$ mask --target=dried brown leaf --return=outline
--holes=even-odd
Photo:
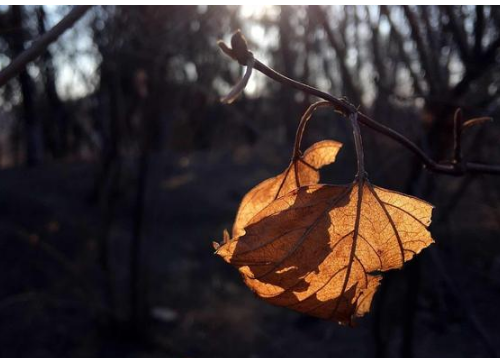
[[[249,191],[242,200],[235,221],[232,232],[233,238],[243,235],[244,231],[243,229],[252,218],[274,200],[285,194],[299,187],[319,183],[319,175],[318,170],[324,166],[333,163],[342,144],[338,142],[330,140],[325,140],[316,143],[309,147],[300,158],[292,161],[285,171],[278,175],[262,182]]]
[[[362,179],[348,186],[312,185],[300,188],[279,197],[257,213],[244,228],[245,234],[227,241],[216,252],[228,262],[238,267],[246,283],[258,296],[271,303],[322,318],[347,323],[369,311],[372,299],[381,278],[380,272],[398,268],[433,242],[428,229],[431,219],[432,206],[420,199],[377,187]],[[274,189],[276,184],[267,184]]]

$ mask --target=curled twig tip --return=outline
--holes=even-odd
[[[249,60],[247,64],[246,63],[247,68],[245,73],[241,80],[239,81],[227,95],[222,98],[221,97],[221,102],[225,104],[231,104],[234,100],[238,98],[239,96],[243,91],[248,83],[249,80],[253,70],[254,64],[254,60],[253,55]]]
[[[221,102],[225,104],[230,104],[242,93],[246,86],[252,73],[255,61],[253,53],[248,50],[247,41],[239,29],[231,36],[231,49],[221,40],[217,43],[220,49],[227,55],[238,62],[242,65],[247,67],[246,71],[243,77],[225,97],[221,98]]]

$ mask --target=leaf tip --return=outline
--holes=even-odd
[[[212,245],[215,251],[214,254],[219,254],[220,256],[219,250],[225,245],[229,243],[230,239],[230,235],[227,229],[224,229],[223,234],[223,238],[221,243],[214,241],[213,240]]]
[[[230,235],[227,229],[224,229],[223,234],[223,244],[227,244],[230,240]]]

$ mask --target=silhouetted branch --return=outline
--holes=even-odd
[[[233,47],[232,49],[220,41],[219,44],[223,52],[241,64],[246,65],[249,61],[254,60],[254,69],[264,74],[274,80],[288,86],[331,102],[334,108],[345,116],[357,113],[358,119],[361,123],[401,144],[415,154],[424,165],[425,169],[438,173],[453,175],[463,175],[467,173],[473,173],[500,174],[500,165],[486,164],[470,162],[465,162],[459,165],[455,163],[439,163],[430,158],[425,152],[414,143],[403,135],[384,125],[379,123],[361,112],[352,104],[344,99],[340,99],[318,89],[303,83],[294,80],[283,75],[267,66],[258,60],[254,58],[253,53],[248,50],[246,45],[246,41],[238,30],[231,40]]]
[[[75,6],[62,20],[46,33],[38,38],[31,46],[14,59],[12,61],[7,67],[0,71],[0,87],[2,86],[19,73],[27,64],[35,59],[43,53],[51,43],[55,41],[61,35],[75,24],[87,11],[91,6],[86,5],[84,6]]]
[[[457,109],[454,115],[454,128],[453,126],[454,141],[453,158],[454,162],[458,164],[462,162],[462,151],[461,147],[462,139],[461,140],[463,125],[463,120],[462,111],[459,109]]]
[[[497,37],[488,47],[484,52],[477,62],[470,66],[466,66],[466,70],[464,75],[461,80],[457,84],[453,90],[454,96],[459,96],[467,92],[469,85],[477,79],[488,71],[495,62],[497,50],[500,48],[500,36]]]
[[[343,83],[348,93],[357,104],[361,103],[361,97],[349,71],[346,61],[347,57],[345,41],[341,38],[340,40],[336,37],[323,10],[318,6],[311,6],[312,12],[317,19],[319,24],[323,27],[329,41],[336,54],[340,68]]]
[[[474,51],[477,56],[480,56],[482,52],[482,43],[484,32],[484,25],[485,21],[484,6],[482,5],[477,5],[475,11],[476,9],[476,16],[474,30],[474,35],[475,39],[474,44]]]
[[[390,15],[389,9],[384,4],[380,8],[381,14],[385,15],[390,25],[391,33],[395,40],[401,58],[405,64],[409,72],[412,79],[413,83],[414,90],[416,94],[422,96],[424,95],[424,91],[420,83],[419,78],[415,72],[412,66],[411,60],[406,52],[404,48],[404,41],[402,36],[394,24]]]
[[[425,70],[427,82],[429,86],[430,91],[435,93],[439,91],[439,88],[442,84],[439,77],[438,73],[433,65],[433,61],[430,60],[428,52],[421,33],[418,20],[414,12],[410,8],[409,6],[405,5],[403,8],[405,16],[408,21],[411,32],[411,37],[416,45],[417,52],[424,70]]]
[[[431,53],[440,54],[439,56],[441,57],[441,48],[439,44],[438,45],[438,40],[442,35],[439,30],[431,24],[431,18],[434,8],[427,6],[419,6],[417,10],[420,10],[420,18],[423,24],[423,30]],[[435,69],[437,74],[439,75],[438,80],[444,83],[449,83],[449,79],[448,74],[447,67],[441,65],[442,62],[436,59],[435,64]]]
[[[453,6],[444,6],[444,5],[439,8],[447,15],[449,23],[448,22],[448,27],[454,38],[458,48],[462,61],[464,64],[468,62],[470,57],[467,39],[467,35],[463,27],[461,27],[459,18],[457,19]]]
[[[371,31],[371,47],[373,55],[373,61],[375,69],[378,74],[378,80],[386,91],[388,89],[387,82],[388,78],[386,68],[382,58],[381,51],[380,53],[381,45],[379,39],[379,31],[381,16],[379,15],[376,23],[369,22],[370,27]],[[367,6],[366,12],[369,13],[369,7]],[[370,18],[370,16],[367,17]]]

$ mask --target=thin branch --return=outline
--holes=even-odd
[[[283,75],[255,59],[254,69],[274,80],[288,86],[331,102],[334,108],[345,116],[357,113],[359,122],[365,125],[371,129],[388,137],[402,145],[415,154],[423,164],[426,169],[433,172],[451,175],[463,175],[467,173],[474,173],[493,174],[500,175],[500,165],[465,162],[458,165],[455,163],[439,163],[430,158],[426,153],[408,138],[362,113],[353,105],[344,99],[340,99],[335,97],[330,94],[308,85],[294,80]],[[226,54],[241,64],[245,64],[253,54],[246,48],[231,49],[224,45],[223,50]],[[233,36],[242,37],[241,32],[236,32]]]
[[[341,74],[343,84],[348,93],[357,104],[361,103],[361,97],[357,87],[353,80],[348,66],[346,61],[347,57],[347,51],[345,39],[338,39],[332,29],[325,14],[323,9],[316,5],[310,7],[312,14],[316,17],[318,22],[323,28],[330,44],[336,53]],[[338,31],[341,33],[344,31]]]
[[[27,64],[34,60],[44,52],[50,44],[59,38],[63,33],[74,25],[87,11],[91,6],[86,5],[84,6],[76,6],[57,24],[50,30],[40,37],[27,49],[14,59],[12,61],[9,65],[0,71],[0,88],[4,85],[21,71],[22,71]]]
[[[424,96],[425,92],[420,83],[419,77],[416,73],[412,66],[412,61],[407,53],[404,48],[404,40],[401,34],[395,25],[390,15],[390,12],[387,6],[383,5],[380,8],[381,15],[385,15],[386,18],[390,25],[391,33],[394,38],[401,58],[408,70],[412,79],[415,93],[419,96]]]
[[[441,52],[441,48],[438,44],[438,39],[441,35],[439,29],[437,29],[431,25],[431,17],[434,12],[432,7],[428,6],[419,6],[418,9],[420,10],[422,23],[424,24],[423,28],[425,33],[427,43],[428,43],[432,53],[436,53],[440,57]],[[442,64],[442,62],[436,59],[435,70],[438,75],[438,81],[444,84],[448,83],[448,75],[446,69]]]
[[[469,62],[470,56],[470,52],[468,46],[467,35],[465,29],[461,26],[460,21],[457,17],[455,11],[454,6],[445,6],[443,5],[439,8],[448,16],[448,27],[453,36],[457,46],[463,63],[466,64]]]
[[[496,58],[496,54],[500,46],[500,35],[498,35],[496,39],[491,43],[478,60],[478,62],[472,65],[466,67],[465,73],[460,81],[456,85],[453,90],[453,96],[456,97],[460,96],[467,92],[471,88],[470,84],[475,81],[483,75],[486,74],[495,63]]]
[[[475,37],[474,46],[474,51],[476,56],[480,56],[482,53],[482,42],[484,35],[484,28],[485,20],[484,5],[477,5],[475,9],[476,11],[476,17],[474,27],[474,39]]]
[[[476,57],[473,63],[463,61],[465,68],[465,72],[462,78],[455,86],[452,91],[453,97],[458,97],[464,95],[471,88],[470,84],[478,79],[485,74],[487,74],[490,69],[496,62],[496,56],[497,52],[500,47],[500,35],[497,35],[485,49],[482,49],[481,53]],[[451,20],[455,13],[447,6],[442,6],[444,12],[447,13]],[[475,41],[479,41],[477,37]],[[476,15],[480,17],[483,15]],[[462,40],[459,44],[464,42]]]
[[[385,64],[383,61],[382,56],[380,50],[382,47],[379,39],[380,35],[379,29],[380,25],[381,15],[379,15],[376,24],[369,20],[369,21],[369,26],[371,30],[371,44],[373,55],[373,59],[375,70],[378,74],[378,81],[382,83],[385,88],[387,88],[387,76]],[[366,5],[366,13],[370,14],[370,8]],[[370,20],[370,16],[366,16],[369,18]],[[357,48],[360,48],[359,44]]]
[[[422,36],[419,24],[419,19],[417,19],[417,16],[413,11],[408,5],[403,5],[403,11],[405,16],[408,22],[409,27],[411,31],[411,37],[415,43],[417,51],[421,63],[425,72],[425,77],[429,86],[430,92],[437,93],[440,91],[440,86],[442,85],[438,72],[434,67],[433,61],[431,61],[430,57],[427,51],[427,47]]]
[[[453,128],[454,142],[453,157],[453,161],[458,164],[462,162],[462,150],[461,146],[462,140],[463,118],[461,109],[456,109],[454,116]]]

